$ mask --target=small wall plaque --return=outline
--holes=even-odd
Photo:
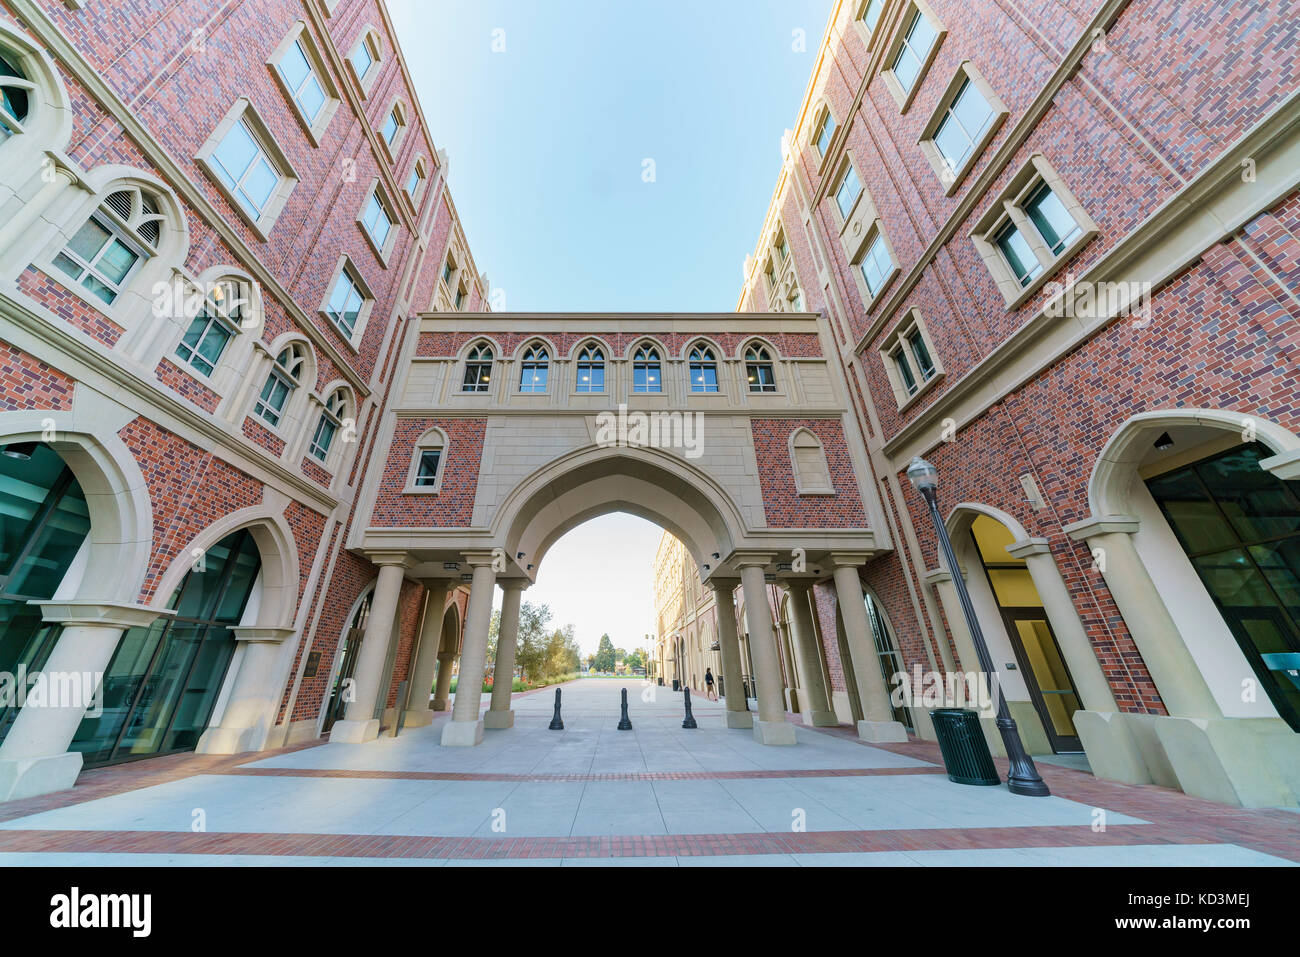
[[[305,667],[303,674],[304,678],[312,678],[317,675],[321,656],[321,651],[313,651],[308,654]]]

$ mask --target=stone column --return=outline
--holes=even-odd
[[[353,674],[352,699],[347,705],[345,719],[334,724],[329,735],[332,743],[360,743],[373,740],[378,737],[380,722],[373,714],[379,699],[389,644],[392,640],[407,558],[402,555],[381,555],[371,559],[380,567],[364,635]]]
[[[294,635],[295,629],[258,626],[237,626],[232,629],[236,641],[242,645],[241,660],[220,725],[207,728],[200,737],[196,747],[196,753],[230,754],[259,750],[265,746],[267,736],[276,718],[280,697],[277,663],[282,651],[283,642]]]
[[[754,737],[761,743],[771,745],[792,745],[797,742],[793,726],[786,721],[779,660],[766,593],[764,569],[773,557],[769,555],[741,557],[736,563],[740,569],[745,603],[746,621],[754,663],[759,715],[754,724]]]
[[[427,726],[433,721],[433,713],[428,704],[434,681],[435,671],[439,661],[443,619],[449,583],[446,579],[431,579],[423,583],[426,590],[426,602],[415,662],[410,674],[410,692],[408,696],[408,709],[405,713],[404,724],[408,727]]]
[[[479,713],[496,574],[493,564],[494,556],[489,552],[468,553],[464,558],[473,570],[461,664],[451,719],[443,727],[441,742],[443,746],[474,746],[482,742],[485,724]]]
[[[455,658],[455,652],[443,651],[438,654],[437,661],[437,677],[432,710],[436,712],[449,710],[449,698],[452,669]]]
[[[887,687],[881,672],[874,640],[866,612],[861,581],[857,569],[866,557],[858,555],[832,555],[837,597],[865,719],[858,722],[859,738],[871,742],[906,742],[907,734],[902,724],[894,720]]]
[[[100,700],[101,682],[124,631],[133,627],[147,627],[157,618],[172,613],[136,605],[87,601],[42,602],[43,621],[62,625],[62,631],[43,671],[46,675],[60,674],[74,679],[80,694],[55,706],[36,707],[34,703],[21,709],[0,748],[0,802],[35,796],[72,787],[82,766],[82,754],[68,749],[90,704]],[[73,681],[61,682],[64,687],[74,687]]]
[[[813,626],[810,603],[811,583],[796,580],[785,582],[790,596],[790,620],[792,643],[802,684],[798,690],[804,723],[814,726],[838,726],[838,719],[830,705],[828,692],[823,680],[816,635]]]
[[[1045,538],[1031,538],[1008,546],[1006,550],[1014,557],[1024,559],[1074,683],[1074,689],[1084,709],[1103,712],[1117,712],[1118,707],[1062,577]]]
[[[491,729],[502,729],[512,727],[514,723],[514,714],[511,708],[512,685],[516,658],[521,596],[529,582],[512,580],[502,583],[503,599],[499,628],[493,686],[489,709],[484,717],[485,727]]]
[[[1137,551],[1131,538],[1139,529],[1139,521],[1129,516],[1095,517],[1064,528],[1072,539],[1087,543],[1154,682],[1170,716],[1204,718],[1222,718],[1222,713]]]
[[[718,637],[722,662],[722,673],[725,679],[725,723],[728,728],[753,728],[752,714],[748,710],[741,680],[742,671],[733,593],[738,582],[734,579],[711,579],[709,583],[714,592],[718,627]]]

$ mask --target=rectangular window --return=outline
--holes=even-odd
[[[424,177],[418,165],[412,171],[406,185],[406,192],[414,199],[418,194],[423,181]]]
[[[224,319],[205,310],[195,316],[177,348],[177,354],[189,365],[205,376],[211,376],[227,345],[234,335],[234,331]]]
[[[789,256],[789,248],[786,236],[782,233],[778,239],[776,244],[778,253],[782,262],[786,261]]]
[[[1013,222],[1007,222],[996,235],[994,241],[1012,271],[1014,277],[1021,287],[1027,286],[1036,278],[1043,268],[1033,251]]]
[[[869,33],[874,31],[880,19],[884,4],[884,0],[868,0],[861,12],[859,18],[866,28]]]
[[[362,40],[353,54],[352,61],[356,74],[360,79],[364,79],[374,63],[374,58],[370,50],[367,40]]]
[[[854,167],[850,164],[836,194],[836,202],[842,218],[847,221],[862,191],[862,186]]]
[[[451,279],[455,269],[454,263],[449,258],[446,262],[442,274],[442,280],[449,288],[451,284]]]
[[[330,297],[326,310],[328,315],[349,341],[352,339],[365,298],[358,284],[345,268],[340,274]]]
[[[395,109],[389,115],[385,123],[381,132],[384,140],[391,146],[396,138],[401,125],[399,117]]]
[[[363,219],[363,224],[377,247],[382,251],[392,229],[392,221],[378,195],[378,187],[369,199]]]
[[[273,371],[269,375],[255,405],[255,414],[273,426],[277,426],[282,418],[286,402],[292,388],[288,381],[281,375]]]
[[[420,458],[414,485],[418,487],[431,487],[436,486],[441,454],[441,450],[421,450]]]
[[[454,309],[460,312],[467,298],[467,293],[464,287],[459,287],[456,293],[454,303]]]
[[[315,123],[326,103],[328,98],[310,62],[301,40],[296,40],[278,64],[278,68],[287,86],[293,101],[306,120],[309,127]]]
[[[1043,183],[1032,195],[1025,206],[1025,212],[1043,239],[1052,255],[1057,256],[1068,246],[1070,242],[1082,233],[1082,229],[1066,209],[1047,183]]]
[[[910,24],[903,38],[902,43],[891,66],[893,73],[904,92],[910,92],[920,76],[931,48],[937,38],[937,32],[920,10],[915,10]]]
[[[124,242],[114,229],[96,215],[92,215],[77,232],[64,250],[56,256],[55,263],[59,269],[107,304],[112,304],[124,286],[126,280],[144,257]]]
[[[936,369],[920,329],[914,329],[906,338],[913,357],[916,361],[918,370],[923,381],[928,380],[935,375]]]
[[[895,365],[907,395],[914,395],[917,391],[918,385],[905,355],[901,348],[891,354],[891,358]]]
[[[995,111],[975,85],[967,78],[962,83],[952,103],[948,108],[933,137],[934,144],[952,173],[961,170],[996,116]]]
[[[270,203],[280,180],[279,174],[244,119],[239,119],[212,153],[212,164],[217,174],[235,197],[256,219],[260,219]]]
[[[828,110],[823,119],[816,138],[816,143],[819,153],[824,157],[828,150],[835,131],[835,123]]]
[[[869,246],[860,265],[860,268],[870,296],[874,298],[880,291],[893,268],[893,264],[882,234],[877,230],[876,236]]]

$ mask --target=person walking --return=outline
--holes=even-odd
[[[710,668],[706,668],[705,678],[706,688],[706,696],[709,700],[714,701],[718,700],[715,688],[715,680]]]

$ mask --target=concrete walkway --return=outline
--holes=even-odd
[[[1300,860],[1300,814],[1225,808],[1159,788],[1132,788],[1095,781],[1087,772],[1044,766],[1041,770],[1054,792],[1051,798],[1018,798],[1002,787],[965,787],[948,782],[929,743],[874,747],[855,741],[848,729],[815,730],[798,726],[796,747],[761,747],[747,731],[725,729],[720,704],[693,697],[699,730],[682,730],[682,695],[632,679],[584,679],[564,685],[564,732],[548,732],[554,690],[515,695],[516,728],[488,733],[478,748],[442,748],[441,722],[361,745],[327,743],[275,753],[220,759],[187,756],[86,773],[74,791],[0,806],[0,865],[53,864],[241,865],[526,863],[533,864],[955,865],[1291,865]],[[616,731],[622,687],[628,688],[633,731]]]

